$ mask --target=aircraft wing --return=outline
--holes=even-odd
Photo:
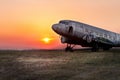
[[[100,37],[98,37],[94,39],[97,43],[100,43],[109,45],[113,45],[114,43],[111,41],[107,39]]]

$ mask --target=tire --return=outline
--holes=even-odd
[[[92,49],[91,50],[92,52],[96,52],[99,51],[99,47],[97,43],[94,43]]]
[[[110,47],[106,46],[104,47],[103,48],[104,51],[110,50]]]
[[[65,50],[66,52],[71,51],[69,52],[73,52],[73,49],[70,47],[66,47]]]

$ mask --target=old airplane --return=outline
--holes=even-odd
[[[120,47],[120,34],[106,30],[99,28],[83,23],[75,21],[69,20],[61,20],[59,23],[55,24],[52,25],[52,29],[58,34],[61,36],[61,42],[63,43],[67,43],[67,47],[64,49],[67,51],[73,51],[74,44],[75,45],[81,45],[83,47],[91,47],[91,50],[94,51],[98,51],[100,48],[104,50],[108,50],[113,47]]]

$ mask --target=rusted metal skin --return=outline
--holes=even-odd
[[[61,20],[59,23],[52,25],[52,29],[58,34],[62,36],[61,41],[63,43],[77,44],[80,45],[88,47],[91,47],[93,42],[96,42],[104,45],[108,45],[112,47],[120,47],[120,34],[106,30],[96,27],[90,25],[75,21],[69,20]]]

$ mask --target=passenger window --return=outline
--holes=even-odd
[[[107,34],[105,34],[105,38],[107,38]]]
[[[59,23],[68,25],[68,22],[64,21],[60,21]]]
[[[100,32],[100,37],[102,37],[102,34]]]
[[[85,28],[85,32],[88,32],[88,29]]]

